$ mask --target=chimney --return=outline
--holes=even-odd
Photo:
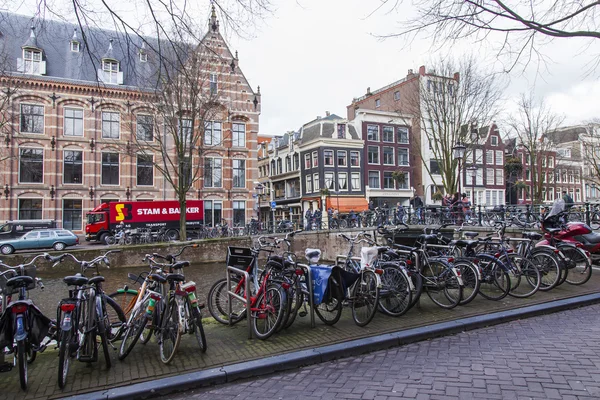
[[[369,88],[368,86],[366,95],[370,96],[371,95],[370,86]]]
[[[330,116],[330,112],[328,111],[326,111],[326,117],[329,117]]]
[[[321,116],[317,116],[316,119],[316,120],[320,120],[321,118]]]
[[[455,79],[458,83],[460,79],[460,76],[459,72],[455,72],[454,75],[454,81]]]
[[[409,76],[413,74],[413,69],[408,69],[408,74]]]
[[[419,75],[424,76],[426,74],[425,67],[426,66],[420,66],[419,69]]]

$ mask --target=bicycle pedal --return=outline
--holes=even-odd
[[[305,311],[301,311],[297,314],[301,317],[305,317],[308,313]]]
[[[13,363],[6,362],[2,364],[0,364],[0,373],[6,372],[10,372],[13,368],[14,367]]]

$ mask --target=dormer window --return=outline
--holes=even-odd
[[[103,60],[102,65],[103,78],[105,78],[101,80],[105,83],[114,84],[119,84],[119,62],[112,60]]]
[[[71,52],[76,52],[76,53],[80,52],[80,43],[76,41],[71,41],[70,44],[70,48]]]
[[[140,60],[140,62],[147,62],[148,59],[147,54],[142,52],[142,53],[139,54]]]
[[[33,74],[37,75],[45,73],[45,66],[42,60],[42,52],[38,50],[28,49],[23,49],[23,62],[24,60],[23,68],[23,72],[27,74]]]

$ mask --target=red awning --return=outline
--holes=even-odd
[[[326,203],[328,208],[332,208],[337,209],[341,213],[346,213],[352,211],[359,212],[368,209],[368,203],[365,197],[341,197],[329,196]]]

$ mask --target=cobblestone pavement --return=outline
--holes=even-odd
[[[407,398],[414,399],[600,399],[600,304],[573,310],[522,320],[373,353],[307,367],[292,372],[179,394],[169,399],[322,399],[371,399],[378,400]]]
[[[98,363],[87,364],[74,361],[71,366],[65,391],[61,391],[57,386],[58,352],[52,348],[39,355],[36,360],[29,368],[29,390],[25,393],[20,390],[17,370],[0,374],[0,399],[52,399],[150,380],[159,377],[166,377],[233,364],[243,361],[256,360],[269,356],[322,346],[452,320],[592,293],[600,293],[600,274],[594,274],[589,282],[582,286],[562,285],[548,292],[539,292],[527,299],[506,298],[498,302],[477,298],[470,304],[450,310],[444,310],[436,306],[425,295],[419,306],[400,318],[387,317],[379,312],[368,326],[361,328],[354,324],[349,310],[345,309],[339,322],[334,327],[326,326],[317,319],[316,328],[311,328],[307,317],[299,318],[290,329],[283,331],[264,341],[247,338],[247,326],[244,320],[230,328],[205,318],[205,327],[209,350],[204,354],[200,353],[193,336],[185,335],[182,339],[178,352],[172,363],[166,366],[160,362],[157,343],[152,339],[146,346],[138,344],[124,361],[117,361],[117,351],[112,352],[113,367],[109,370],[105,369],[102,357]],[[390,370],[410,372],[412,364],[417,363],[413,360],[409,364],[389,366]],[[460,362],[454,357],[452,362],[444,361],[449,365]],[[347,389],[343,384],[331,388]],[[543,344],[549,344],[549,337],[545,337]],[[370,379],[354,379],[362,382],[369,381]],[[453,377],[454,381],[460,383],[460,379]],[[204,316],[209,315],[205,309]],[[524,353],[530,350],[523,348]],[[469,382],[469,387],[475,386]]]

